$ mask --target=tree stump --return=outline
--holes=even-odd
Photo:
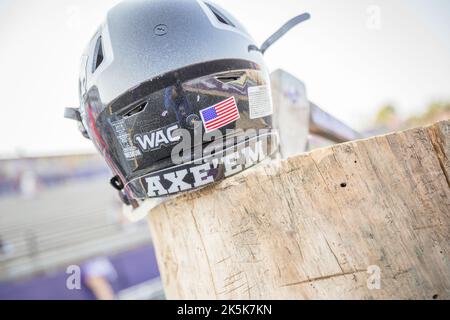
[[[261,166],[199,191],[180,196],[152,210],[149,221],[167,298],[172,299],[450,299],[450,120],[430,126],[347,143],[317,150],[276,163]]]

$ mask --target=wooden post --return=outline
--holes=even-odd
[[[276,165],[258,167],[214,186],[179,197],[153,210],[149,216],[149,220],[166,294],[169,299],[434,299],[450,299],[450,120],[426,127],[338,145],[291,158]]]

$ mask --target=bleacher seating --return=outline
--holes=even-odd
[[[80,180],[71,181],[38,191],[35,195],[26,197],[16,194],[0,198],[0,236],[2,240],[9,248],[8,253],[0,255],[0,280],[8,280],[26,277],[37,273],[46,272],[85,260],[98,255],[108,255],[140,245],[151,242],[149,231],[145,222],[136,224],[126,223],[120,213],[121,205],[114,190],[108,185],[107,179],[103,176]]]

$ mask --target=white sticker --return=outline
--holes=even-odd
[[[117,139],[118,139],[122,147],[125,158],[129,160],[134,159],[142,155],[142,154],[138,148],[130,143],[129,135],[124,124],[124,120],[118,120],[120,121],[112,122],[111,124],[115,131]]]
[[[250,119],[254,119],[264,117],[272,114],[273,112],[272,99],[270,89],[266,84],[262,86],[257,86],[248,88],[249,103],[249,107]]]

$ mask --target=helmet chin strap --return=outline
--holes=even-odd
[[[274,33],[263,43],[259,49],[257,47],[253,46],[249,46],[249,51],[251,50],[255,50],[259,51],[263,54],[265,53],[267,49],[277,41],[283,36],[290,30],[297,25],[305,21],[310,19],[310,17],[311,17],[309,13],[304,13],[302,14],[297,16],[293,18],[287,22]]]
[[[85,138],[90,139],[90,138],[83,124],[79,108],[65,108],[64,117],[67,119],[73,120],[77,121],[79,125],[79,129],[81,133]]]

